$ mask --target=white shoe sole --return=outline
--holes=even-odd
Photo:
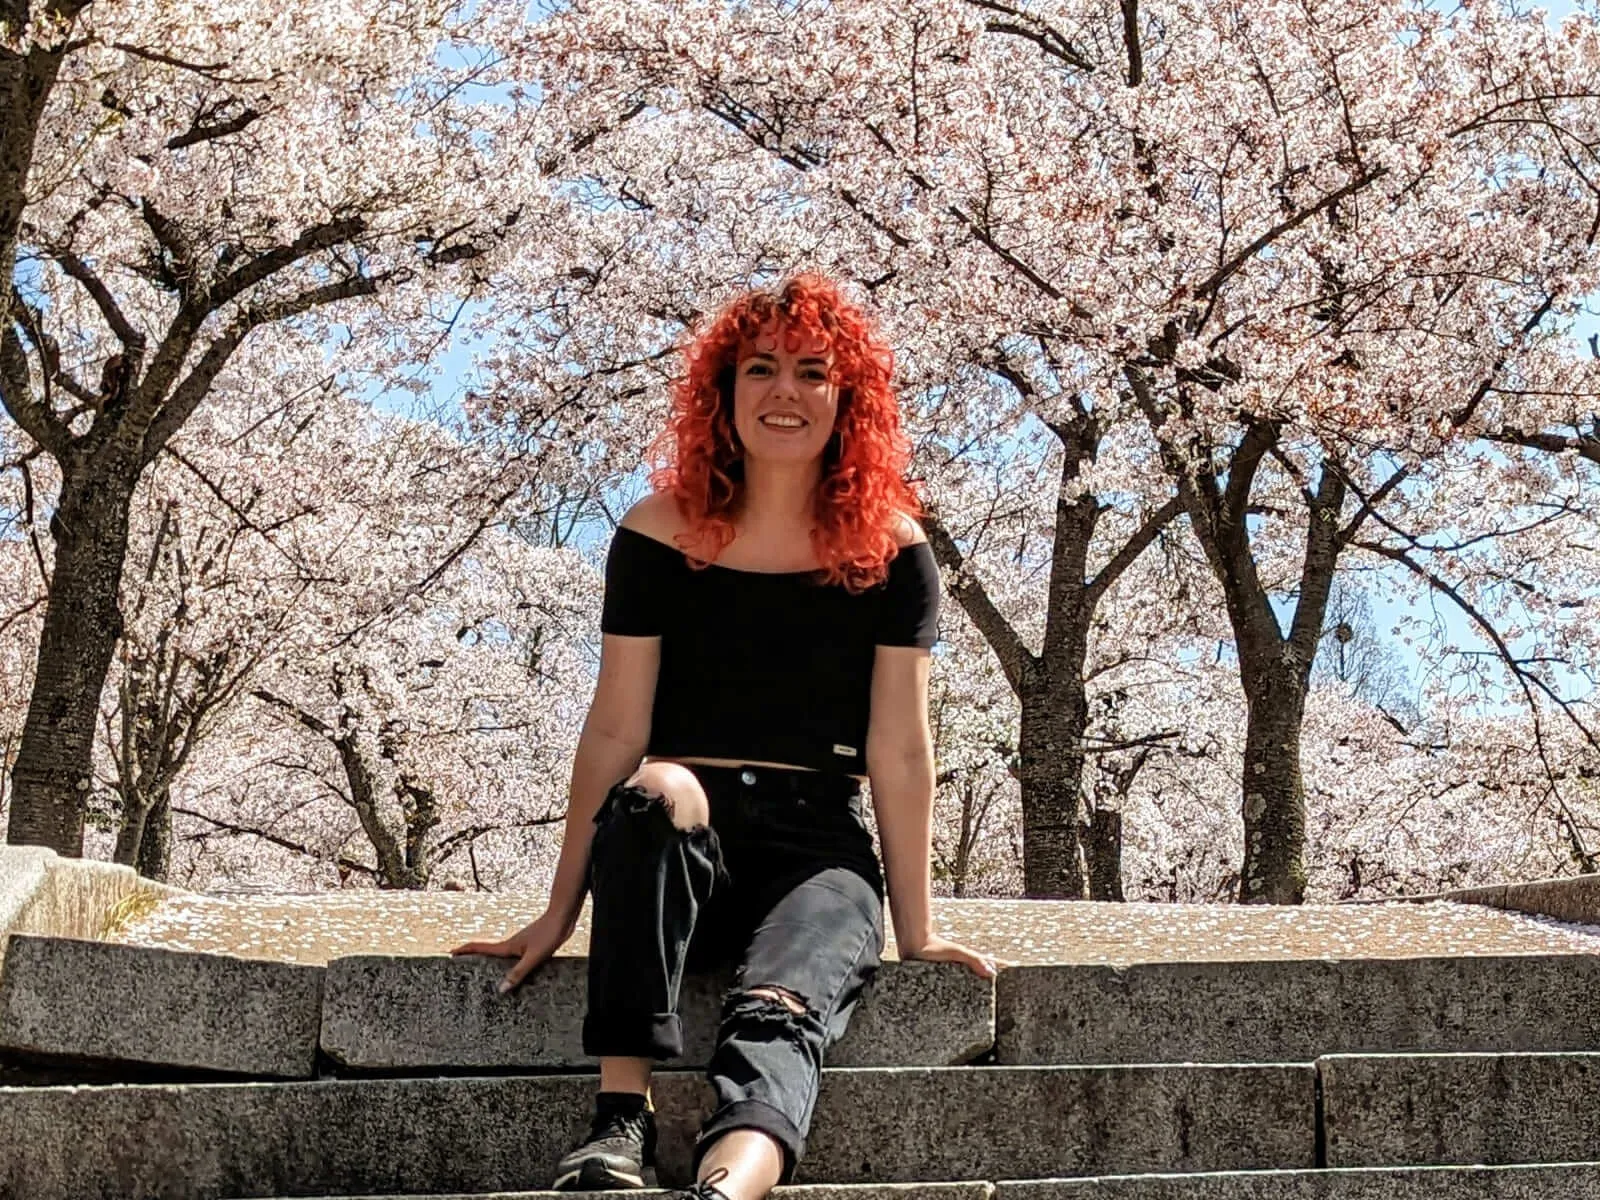
[[[551,1191],[588,1191],[614,1189],[643,1188],[654,1185],[654,1180],[647,1182],[643,1176],[613,1170],[597,1160],[592,1159],[584,1162],[581,1166],[558,1177],[551,1185]],[[653,1175],[653,1170],[646,1173]]]

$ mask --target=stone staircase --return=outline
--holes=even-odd
[[[828,1061],[798,1185],[780,1192],[797,1199],[1052,1200],[1480,1200],[1592,1200],[1600,1190],[1600,930],[1552,927],[1551,949],[1489,954],[1367,954],[1359,942],[1322,957],[1120,963],[1028,962],[985,982],[956,966],[888,961]],[[558,956],[509,997],[495,993],[506,961],[433,955],[338,954],[318,962],[289,962],[114,941],[17,934],[5,946],[0,993],[0,1198],[534,1195],[585,1128],[595,1080],[579,1046],[585,960]],[[725,978],[691,979],[682,1004],[690,1042],[682,1065],[655,1077],[663,1183],[683,1182],[693,1136],[711,1101],[701,1075]]]

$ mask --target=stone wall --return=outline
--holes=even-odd
[[[184,894],[184,890],[140,877],[133,868],[90,859],[62,858],[46,847],[0,845],[0,963],[3,959],[7,937],[14,932],[77,938],[100,938],[120,906],[160,897]]]

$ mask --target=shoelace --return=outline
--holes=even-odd
[[[623,1137],[643,1144],[647,1125],[645,1109],[633,1115],[616,1109],[608,1112],[598,1113],[593,1120],[588,1140],[592,1141],[615,1137]]]
[[[718,1168],[705,1179],[696,1182],[683,1192],[682,1196],[690,1197],[694,1200],[728,1200],[727,1195],[712,1185],[728,1176],[728,1168]]]

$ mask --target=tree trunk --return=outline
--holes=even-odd
[[[1080,670],[1062,670],[1054,688],[1048,686],[1025,693],[1022,699],[1019,778],[1023,821],[1024,893],[1027,898],[1083,899],[1087,897],[1087,870],[1081,841],[1079,816],[1084,763],[1083,736],[1088,720]]]
[[[1120,902],[1124,900],[1121,869],[1122,815],[1117,809],[1092,809],[1083,834],[1084,850],[1088,869],[1089,895],[1090,900]]]
[[[124,793],[117,836],[111,861],[119,865],[135,866],[137,862],[144,839],[146,825],[151,811],[137,799]]]
[[[152,798],[125,799],[113,857],[115,863],[134,867],[142,875],[165,883],[170,867],[170,844],[171,822],[169,789],[163,788]]]
[[[1253,669],[1247,691],[1247,724],[1243,782],[1244,854],[1238,898],[1240,903],[1303,903],[1307,878],[1303,861],[1306,827],[1305,803],[1300,764],[1300,740],[1306,693],[1300,671],[1280,666]]]
[[[143,834],[138,851],[136,866],[140,875],[161,882],[169,882],[170,873],[171,825],[170,792],[163,788],[145,818]]]
[[[138,473],[135,465],[101,461],[88,471],[67,473],[50,527],[55,543],[52,575],[33,687],[12,779],[12,801],[7,833],[8,843],[46,845],[64,856],[81,857],[93,742],[103,685],[123,626],[118,593],[127,546],[130,497]]]
[[[21,55],[8,51],[0,55],[0,110],[7,118],[0,130],[0,263],[4,263],[9,276],[14,267],[16,241],[27,196],[25,184],[32,162],[39,125],[66,52],[64,37],[55,46],[35,45]],[[0,6],[0,12],[13,35],[28,19],[28,5],[13,2]],[[60,0],[49,6],[51,17],[72,23],[89,0]],[[33,19],[38,20],[45,14],[34,12]]]

